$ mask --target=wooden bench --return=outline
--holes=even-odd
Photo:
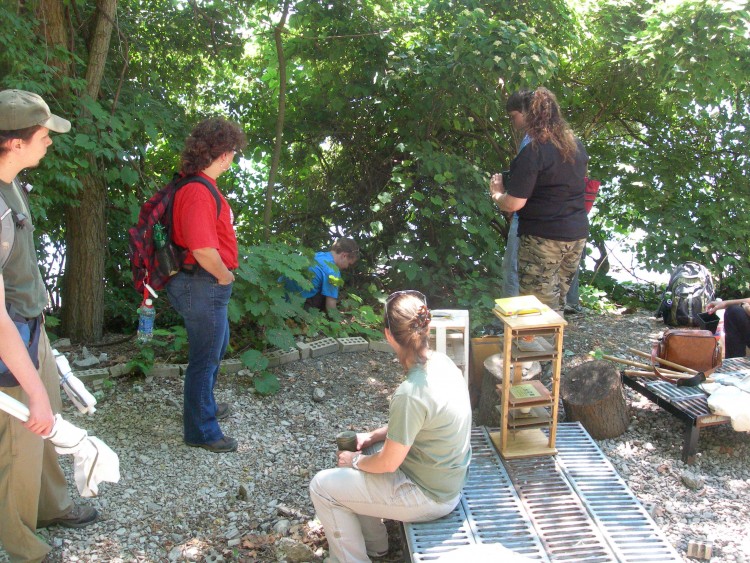
[[[708,406],[706,394],[698,387],[681,387],[665,381],[627,376],[623,374],[622,379],[623,383],[659,406],[680,420],[684,423],[684,436],[681,454],[682,461],[691,465],[695,460],[700,430],[707,427],[729,424],[731,421],[729,417],[712,414]]]
[[[454,561],[476,561],[476,547],[499,544],[529,561],[572,561],[669,562],[682,560],[592,438],[579,423],[562,423],[558,425],[556,444],[558,455],[502,460],[496,451],[485,427],[475,428],[472,433],[472,461],[459,505],[448,515],[435,521],[402,525],[411,562],[435,561],[444,558]]]

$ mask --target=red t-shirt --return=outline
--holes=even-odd
[[[238,268],[238,248],[233,223],[233,214],[222,193],[217,189],[221,199],[221,210],[217,221],[217,208],[215,198],[206,186],[197,182],[191,182],[182,187],[176,194],[173,207],[173,238],[175,243],[190,250],[185,263],[190,265],[196,263],[191,250],[205,248],[216,248],[224,264],[230,270]],[[216,186],[216,181],[203,174],[198,174]]]

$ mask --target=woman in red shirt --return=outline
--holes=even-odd
[[[236,440],[223,434],[217,421],[229,416],[229,404],[216,403],[213,392],[222,359],[230,340],[227,310],[234,279],[232,271],[238,267],[238,251],[231,209],[218,188],[213,193],[203,183],[196,181],[187,184],[176,193],[173,209],[173,242],[188,249],[189,253],[182,270],[168,282],[167,291],[171,304],[183,317],[189,341],[189,363],[185,374],[183,415],[185,444],[219,453],[235,451],[238,445]],[[216,179],[230,168],[236,152],[246,146],[245,136],[239,126],[221,118],[212,118],[198,124],[187,139],[182,156],[182,175],[199,176],[216,186]]]

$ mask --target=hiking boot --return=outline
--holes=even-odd
[[[202,448],[215,453],[227,453],[236,451],[238,447],[238,443],[236,439],[225,436],[218,440],[210,443],[201,444],[199,443],[192,443],[184,442],[189,446]]]
[[[37,529],[58,525],[69,528],[82,528],[92,524],[98,519],[98,513],[96,509],[89,505],[81,504],[83,505],[75,505],[65,514],[59,517],[48,520],[40,520],[37,524]]]
[[[231,409],[228,403],[217,403],[216,416],[215,414],[217,420],[223,420],[227,418],[231,415]]]
[[[564,308],[564,314],[567,315],[574,315],[581,314],[585,311],[583,311],[583,307],[579,305],[570,305],[566,304]]]

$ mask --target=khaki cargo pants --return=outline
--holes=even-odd
[[[565,300],[573,277],[578,268],[585,245],[587,239],[582,239],[575,241],[558,241],[530,235],[521,235],[518,257],[519,295],[534,295],[543,303],[562,315],[565,304]]]
[[[14,563],[28,563],[41,561],[51,548],[36,535],[36,524],[38,520],[49,520],[64,515],[73,505],[68,489],[66,479],[58,463],[58,456],[51,444],[25,428],[19,420],[0,410],[0,543]],[[46,332],[42,327],[39,346],[39,372],[50,399],[53,412],[59,413],[61,409],[60,385],[57,369]],[[29,401],[20,386],[12,387],[0,387],[1,391],[27,405]]]

